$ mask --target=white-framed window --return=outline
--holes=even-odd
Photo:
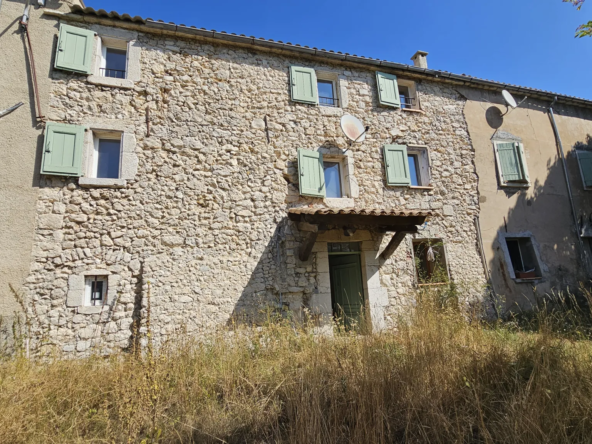
[[[342,107],[339,84],[339,79],[338,74],[324,71],[316,71],[318,98],[318,102],[320,106],[337,107]]]
[[[98,276],[85,276],[85,289],[84,306],[102,306],[107,303],[108,285],[108,276]]]
[[[514,140],[494,140],[493,143],[495,152],[498,175],[500,186],[509,187],[529,187],[530,183],[525,152],[524,147],[522,143]]]
[[[410,183],[410,187],[427,187],[431,186],[430,167],[429,155],[427,147],[419,146],[407,146],[407,153],[409,167]]]
[[[136,139],[129,126],[114,122],[108,125],[102,124],[93,124],[87,125],[84,141],[83,166],[84,176],[79,178],[79,185],[83,187],[103,187],[120,188],[125,186],[127,180],[135,179],[138,166],[138,158],[135,152]]]
[[[98,75],[102,77],[107,77],[121,79],[127,79],[128,49],[128,43],[127,41],[104,37],[99,39],[100,45],[100,57],[101,57]]]
[[[93,131],[93,150],[89,164],[90,168],[87,177],[103,179],[121,179],[121,165],[122,143],[123,134],[116,132],[99,132]]]
[[[89,83],[105,86],[110,86],[124,88],[133,88],[135,82],[139,81],[141,77],[140,72],[140,59],[141,49],[137,41],[138,33],[117,28],[110,28],[99,25],[94,25],[90,28],[96,33],[94,49],[94,62],[92,73],[88,78]]]
[[[584,190],[592,190],[592,151],[588,150],[576,150],[577,159],[582,179],[583,187]]]
[[[332,161],[327,159],[323,161],[323,165],[325,182],[325,190],[327,198],[343,198],[342,171],[343,169],[342,162],[335,160]]]
[[[401,107],[401,109],[406,110],[416,110],[420,109],[419,104],[419,100],[416,88],[415,82],[403,79],[398,79],[398,89]]]

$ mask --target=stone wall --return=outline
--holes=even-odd
[[[105,350],[130,346],[132,320],[144,316],[149,293],[155,338],[163,341],[177,330],[197,334],[254,315],[267,305],[289,307],[297,312],[319,293],[317,250],[305,264],[296,255],[301,238],[296,226],[287,220],[287,207],[299,205],[323,205],[323,200],[298,196],[296,149],[348,148],[339,126],[340,116],[347,111],[371,126],[365,142],[351,149],[360,197],[352,199],[356,208],[389,208],[433,210],[434,215],[419,236],[445,239],[452,280],[470,285],[478,292],[484,281],[473,221],[478,211],[477,179],[473,160],[474,154],[463,116],[464,98],[448,86],[423,81],[417,85],[424,113],[379,107],[374,72],[234,47],[189,40],[161,38],[139,32],[137,43],[141,48],[141,79],[131,91],[93,85],[83,76],[55,71],[48,115],[51,121],[79,124],[118,121],[135,129],[138,174],[124,189],[80,189],[76,179],[42,177],[31,269],[25,288],[49,341],[67,352],[87,353],[97,344]],[[433,189],[386,188],[382,148],[387,143],[426,145],[430,151]],[[289,65],[298,64],[338,74],[346,109],[311,106],[289,101]],[[410,242],[404,242],[390,259],[378,266],[380,283],[387,291],[384,324],[392,323],[402,307],[413,303],[414,273]],[[85,314],[66,306],[69,278],[93,269],[106,270],[118,278],[108,305],[102,312]],[[369,233],[373,242],[384,247],[389,238]],[[147,136],[145,107],[150,107],[151,135]],[[270,143],[266,139],[264,117],[268,120]]]

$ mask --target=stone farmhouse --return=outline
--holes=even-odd
[[[29,104],[0,116],[0,200],[1,205],[0,314],[8,319],[18,309],[13,292],[21,294],[37,335],[69,354],[87,354],[98,344],[106,351],[129,347],[134,339],[134,325],[141,325],[149,301],[155,339],[161,341],[177,333],[199,334],[235,322],[258,322],[269,310],[298,318],[312,315],[322,329],[337,315],[348,326],[365,323],[374,333],[391,326],[414,306],[418,288],[454,283],[465,304],[503,310],[531,305],[541,292],[575,287],[590,276],[590,200],[586,193],[592,186],[591,101],[429,69],[426,52],[418,51],[409,65],[96,10],[78,1],[45,0],[27,10],[28,20],[23,20],[24,0],[5,0],[0,10],[0,39],[2,110],[20,101]],[[367,131],[355,142],[347,138],[340,123],[347,114],[358,119]],[[506,89],[522,102],[517,108],[506,107],[501,92]]]

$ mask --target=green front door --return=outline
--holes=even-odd
[[[333,312],[340,323],[347,329],[361,325],[364,302],[364,296],[360,257],[359,254],[339,254],[339,255],[329,255],[330,278]]]

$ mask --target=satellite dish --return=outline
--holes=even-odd
[[[502,93],[503,98],[507,105],[511,107],[511,108],[515,108],[518,106],[515,100],[511,94],[506,90],[503,90]]]
[[[347,138],[354,142],[361,142],[365,140],[365,134],[369,127],[364,127],[361,121],[355,117],[351,115],[344,115],[341,119],[341,126],[342,130]]]

